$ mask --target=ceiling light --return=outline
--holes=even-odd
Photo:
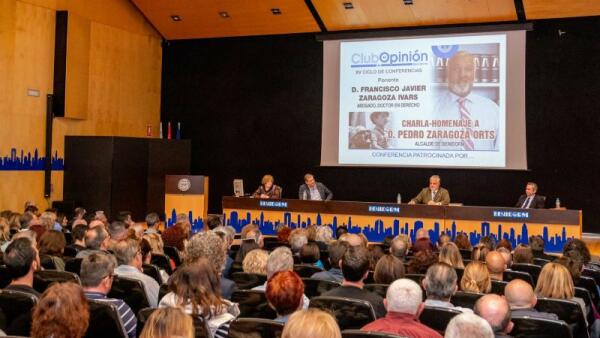
[[[172,21],[177,22],[182,21],[181,17],[178,15],[171,15],[171,17]]]
[[[278,8],[271,8],[271,11],[273,15],[280,15],[282,13],[280,9]]]
[[[350,2],[344,2],[343,5],[345,9],[352,9],[354,8],[352,3]]]
[[[225,11],[221,11],[220,13],[219,11],[219,15],[223,18],[228,18],[230,17],[229,13]]]

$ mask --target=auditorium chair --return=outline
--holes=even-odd
[[[461,249],[459,250],[464,263],[464,261],[465,259],[470,260],[472,255],[472,251],[467,249]],[[465,264],[466,266],[466,263]]]
[[[83,258],[71,258],[73,259],[69,259],[65,260],[65,271],[71,272],[80,275],[81,266]]]
[[[254,287],[262,285],[267,281],[267,276],[253,273],[239,272],[235,272],[230,275],[230,279],[235,283],[238,289],[245,290],[251,289]]]
[[[572,334],[570,328],[564,321],[538,318],[534,318],[527,316],[516,316],[514,315],[510,318],[514,325],[510,333],[511,336],[515,338],[549,338],[553,337],[572,338]]]
[[[170,292],[169,285],[167,284],[164,284],[160,285],[158,297],[158,301],[160,304],[161,299],[167,294]]]
[[[583,299],[587,309],[590,309],[590,311],[587,311],[586,315],[588,323],[588,326],[592,324],[595,318],[594,317],[593,311],[591,311],[593,302],[590,294],[589,291],[584,288],[580,287],[576,287],[574,288],[575,296],[576,297]]]
[[[156,265],[152,264],[143,264],[142,268],[144,274],[151,277],[160,285],[164,284],[163,283],[159,268]]]
[[[556,314],[559,318],[561,320],[565,321],[570,327],[573,337],[580,337],[584,338],[589,337],[588,328],[587,330],[585,316],[578,302],[572,300],[558,299],[539,297],[535,306],[535,309],[541,312],[548,312]]]
[[[317,308],[330,313],[334,316],[341,330],[350,329],[359,329],[368,324],[376,320],[376,315],[372,305],[368,301],[341,297],[320,296],[312,298],[309,305],[310,308]]]
[[[53,270],[57,270],[57,267],[55,263],[49,255],[41,254],[40,255],[40,263],[43,269]]]
[[[534,282],[533,278],[529,273],[521,271],[509,270],[505,270],[503,274],[503,280],[509,282],[515,279],[520,279],[525,281],[529,283],[534,289],[536,285]]]
[[[503,281],[492,280],[491,283],[492,287],[491,289],[491,293],[496,294],[502,296],[504,296],[504,292],[505,288],[508,283],[509,282]]]
[[[112,287],[107,296],[110,298],[115,298],[123,300],[131,309],[134,313],[138,313],[142,308],[149,307],[149,303],[142,282],[138,280],[119,276],[115,276],[113,280]]]
[[[145,324],[150,316],[156,309],[156,308],[147,307],[142,309],[136,314],[137,322],[136,332],[138,337],[139,337],[145,325]]]
[[[455,306],[473,309],[475,304],[478,299],[485,295],[481,293],[468,292],[464,291],[457,291],[451,298],[450,302]]]
[[[170,258],[168,256],[161,254],[152,254],[151,257],[151,264],[153,264],[157,266],[161,269],[162,269],[170,275],[173,273],[170,262]]]
[[[592,277],[597,285],[600,285],[600,271],[586,268],[584,268],[582,272],[582,276]]]
[[[0,289],[3,289],[11,283],[12,279],[12,278],[6,266],[2,265],[1,267],[0,265]]]
[[[536,285],[537,281],[538,278],[541,272],[541,266],[535,265],[533,264],[515,263],[513,265],[512,263],[510,270],[516,271],[520,271],[525,272],[530,274],[533,279],[534,286]]]
[[[332,289],[340,286],[341,284],[336,282],[309,278],[302,278],[304,285],[304,292],[306,296],[310,299],[314,297],[319,296],[324,293]]]
[[[370,270],[369,269],[367,276],[364,280],[363,282],[366,284],[371,284],[375,283],[374,278],[374,271]]]
[[[229,338],[245,338],[250,337],[273,338],[280,338],[285,324],[272,320],[259,318],[238,318],[230,323],[228,335]]]
[[[367,331],[363,331],[356,329],[352,330],[345,330],[341,332],[342,336],[342,338],[402,338],[405,336],[401,336],[393,334],[380,332]]]
[[[276,313],[268,304],[265,293],[264,291],[252,290],[237,290],[232,293],[231,301],[238,304],[240,311],[240,317],[260,318],[269,319],[276,319]]]
[[[127,334],[118,312],[116,306],[110,302],[98,300],[88,300],[89,314],[90,312],[89,325],[86,333],[85,338],[103,338],[107,337],[116,338],[128,338]]]
[[[541,267],[542,267],[546,264],[551,262],[552,261],[540,258],[534,258],[533,260],[533,264],[537,265]]]
[[[232,244],[229,249],[229,256],[233,259],[235,259],[235,257],[240,248],[240,244]]]
[[[324,270],[320,268],[313,265],[303,264],[295,264],[294,267],[294,271],[301,277],[310,278],[314,274],[318,272],[322,272]]]
[[[243,272],[243,267],[241,262],[236,262],[234,261],[231,266],[229,274],[230,274],[230,276],[234,273],[239,272]]]
[[[424,309],[419,318],[420,322],[434,330],[435,330],[443,336],[446,328],[451,319],[457,315],[463,313],[459,310],[451,308],[425,306]]]
[[[51,284],[56,283],[73,282],[77,284],[81,285],[81,282],[79,276],[71,272],[66,271],[50,270],[42,270],[38,271],[34,271],[34,275],[33,288],[40,293],[43,293]]]
[[[67,246],[73,244],[73,236],[71,232],[63,232],[63,234],[65,238],[66,244]]]
[[[590,294],[593,303],[597,308],[600,303],[600,295],[595,280],[591,277],[586,276],[582,276],[574,280],[574,285],[577,287],[581,287],[587,289]]]
[[[163,250],[165,254],[166,255],[171,259],[173,260],[176,266],[177,267],[181,265],[181,263],[182,263],[177,250],[175,247],[168,246],[164,246]]]
[[[264,237],[263,240],[264,246],[263,244],[263,249],[268,251],[272,251],[276,248],[282,246],[287,246],[284,244],[279,242],[277,238],[275,237]]]
[[[0,293],[0,308],[4,315],[5,319],[5,333],[10,335],[25,336],[29,336],[31,330],[32,310],[38,302],[38,298],[28,293],[17,291],[2,290]]]
[[[373,283],[371,284],[365,284],[363,288],[364,289],[366,290],[377,294],[383,298],[386,298],[386,295],[389,284],[379,284]]]

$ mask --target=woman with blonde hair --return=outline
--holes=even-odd
[[[140,338],[169,338],[173,337],[188,338],[195,338],[195,332],[192,317],[188,315],[178,308],[162,308],[154,311],[148,319],[140,335]]]
[[[318,337],[337,338],[341,338],[341,333],[338,325],[335,319],[331,314],[315,308],[310,308],[307,310],[302,310],[294,312],[289,318],[285,326],[282,334],[282,338],[313,338]]]
[[[535,289],[536,294],[541,297],[561,299],[573,300],[580,304],[581,307],[584,314],[588,314],[583,299],[574,296],[574,284],[572,278],[568,269],[562,265],[550,262],[544,265],[540,274]]]
[[[243,261],[242,265],[244,273],[251,273],[263,275],[267,276],[267,262],[269,255],[268,251],[259,249],[254,249],[247,254]]]
[[[282,191],[281,187],[274,184],[274,177],[271,175],[264,175],[261,181],[261,184],[253,194],[252,196],[253,198],[270,199],[281,199],[281,195]]]
[[[2,245],[5,243],[9,242],[11,237],[10,231],[9,224],[8,220],[6,218],[0,217],[0,245]]]
[[[455,243],[450,242],[443,244],[440,250],[439,257],[439,262],[444,263],[456,268],[464,269],[464,264],[459,250]]]
[[[473,261],[466,266],[464,272],[463,276],[460,282],[460,286],[462,291],[478,293],[489,293],[491,290],[491,280],[489,272],[485,263],[477,261]]]

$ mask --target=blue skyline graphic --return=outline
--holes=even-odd
[[[201,231],[204,227],[204,222],[202,218],[203,217],[194,218],[193,212],[189,209],[188,214],[189,221],[192,226],[192,233],[195,233]],[[166,221],[166,228],[170,227],[176,223],[177,217],[177,213],[176,209],[172,209],[171,217],[167,218]]]
[[[4,156],[0,158],[0,171],[35,171],[44,170],[46,157],[44,156],[40,156],[37,147],[34,151],[33,156],[30,151],[25,154],[25,152],[22,148],[20,151],[20,156],[17,156],[17,148],[12,148],[9,156]],[[64,159],[58,156],[58,152],[56,150],[51,159],[51,166],[52,170],[60,171],[64,170]]]
[[[415,221],[411,228],[407,221],[402,227],[399,220],[394,220],[392,226],[386,228],[384,222],[378,218],[373,225],[369,224],[362,226],[352,223],[352,216],[347,217],[346,221],[338,222],[338,217],[334,216],[331,224],[323,224],[321,215],[317,214],[315,221],[308,217],[303,221],[299,213],[293,221],[291,213],[285,211],[283,220],[270,221],[265,219],[262,211],[259,218],[252,219],[250,213],[246,213],[246,218],[240,218],[236,211],[232,211],[229,215],[224,214],[223,224],[233,226],[238,234],[244,226],[251,223],[258,225],[261,232],[266,235],[276,235],[278,227],[287,226],[291,228],[305,228],[313,224],[318,225],[325,225],[331,227],[335,235],[338,226],[346,226],[350,233],[363,233],[370,242],[382,242],[386,236],[396,236],[400,234],[407,234],[414,243],[416,232],[423,227],[423,221],[419,220]],[[519,244],[528,244],[529,234],[527,226],[524,222],[519,235],[513,227],[507,232],[503,232],[501,223],[495,232],[491,232],[491,226],[489,222],[482,222],[480,231],[465,232],[468,236],[472,245],[478,244],[482,237],[491,236],[496,242],[503,239],[510,241],[514,248]],[[545,252],[562,252],[564,245],[573,237],[567,237],[566,228],[562,227],[561,234],[555,233],[552,237],[549,233],[549,228],[544,226],[542,236],[545,241]],[[435,221],[433,229],[428,230],[430,238],[433,242],[437,241],[440,235],[444,233],[448,235],[454,240],[457,234],[463,232],[458,230],[454,221],[450,229],[442,229],[439,223]]]

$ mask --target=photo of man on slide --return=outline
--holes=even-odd
[[[350,112],[349,133],[349,149],[388,149],[389,147],[388,138],[385,131],[385,127],[390,121],[390,113],[378,111],[379,112],[373,112],[368,116],[373,126],[372,129],[367,129],[366,112]]]
[[[440,127],[437,131],[449,131],[443,136],[438,138],[440,149],[453,150],[464,150],[468,151],[481,150],[493,151],[498,150],[499,112],[499,107],[497,103],[486,97],[473,93],[473,86],[476,68],[474,56],[466,51],[459,51],[448,59],[447,71],[448,81],[448,90],[439,96],[434,109],[434,115],[436,120],[456,121],[460,120],[461,126]]]
[[[372,135],[371,139],[373,140],[372,147],[374,149],[388,149],[388,141],[385,132],[385,127],[389,121],[389,112],[374,112],[370,114],[370,119],[375,127],[371,131]]]

